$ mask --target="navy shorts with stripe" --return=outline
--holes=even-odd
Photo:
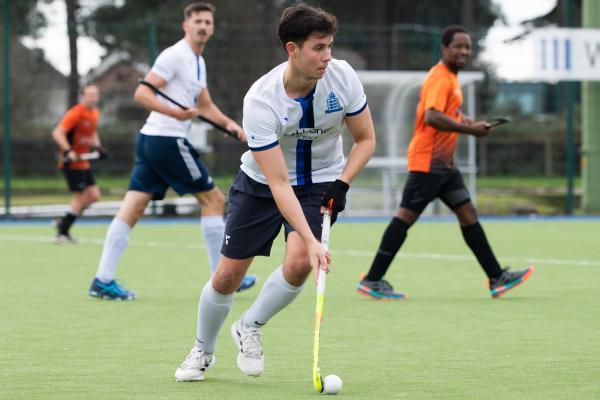
[[[214,188],[214,183],[205,166],[196,151],[186,139],[180,137],[154,136],[137,133],[135,149],[136,157],[128,189],[148,193],[153,193],[155,201],[163,199],[168,188],[171,187],[180,195],[207,191]]]
[[[269,186],[253,180],[240,170],[234,179],[229,195],[229,208],[224,239],[221,252],[224,256],[234,259],[244,259],[256,256],[269,256],[273,241],[278,235],[283,224],[285,232],[285,238],[294,229],[282,216],[272,196]],[[312,232],[318,240],[321,235],[323,217],[320,211],[323,194],[330,183],[313,183],[312,185],[292,186]],[[332,225],[336,220],[335,214],[332,218]]]
[[[411,210],[420,214],[430,202],[439,197],[451,210],[454,210],[470,201],[470,196],[461,174],[458,170],[454,169],[441,173],[409,172],[408,178],[403,189],[402,200],[400,206]]]

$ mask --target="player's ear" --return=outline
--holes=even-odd
[[[294,56],[298,49],[298,45],[294,42],[290,41],[286,43],[285,48],[288,55],[289,56]]]

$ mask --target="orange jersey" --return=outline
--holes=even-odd
[[[99,118],[99,110],[96,108],[90,109],[82,104],[78,104],[69,109],[61,121],[59,125],[67,134],[67,140],[75,152],[79,154],[89,152],[93,141],[94,133],[96,132]],[[76,161],[69,163],[69,169],[89,169],[90,165],[88,161]],[[62,162],[59,166],[62,168]]]
[[[450,70],[441,62],[431,68],[423,83],[420,94],[420,98],[417,108],[414,134],[408,148],[408,171],[432,172],[454,168],[454,155],[458,134],[454,132],[443,132],[425,123],[425,111],[432,108],[460,122],[462,118],[461,106],[463,101],[462,91],[457,75]]]

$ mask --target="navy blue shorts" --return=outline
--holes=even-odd
[[[91,170],[89,169],[75,169],[63,168],[62,170],[68,184],[68,186],[71,192],[80,192],[84,191],[87,187],[96,185],[95,180]]]
[[[461,173],[457,170],[450,170],[442,174],[419,172],[409,172],[408,178],[405,184],[403,191],[402,200],[400,206],[408,209],[420,214],[430,202],[439,197],[450,209],[454,210],[470,201],[470,195],[464,183]]]
[[[138,191],[146,193],[153,193],[155,201],[163,199],[168,188],[172,187],[179,195],[208,191],[214,188],[213,181],[197,152],[185,138],[161,136],[154,136],[137,133],[135,149],[135,164],[132,172],[128,190]]]
[[[286,238],[294,229],[282,216],[272,196],[269,186],[255,181],[247,176],[243,171],[239,171],[235,178],[229,193],[229,209],[221,253],[225,256],[234,259],[244,259],[256,256],[269,256],[273,241],[278,235],[283,224]],[[292,186],[298,199],[311,230],[317,239],[320,239],[322,227],[321,201],[325,190],[331,183],[315,183],[310,185],[298,186]],[[332,218],[332,225],[336,220],[335,214]]]

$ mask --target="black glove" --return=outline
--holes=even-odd
[[[108,153],[105,147],[101,146],[100,146],[95,149],[99,154],[99,159],[102,160],[107,158],[108,157]]]
[[[322,206],[326,207],[330,207],[330,204],[335,213],[339,213],[345,209],[346,199],[346,194],[349,188],[348,184],[338,179],[334,182],[328,187],[323,195]]]

